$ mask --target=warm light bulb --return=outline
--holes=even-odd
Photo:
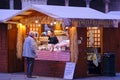
[[[55,25],[57,22],[54,22]]]
[[[42,24],[38,24],[39,28],[41,25]]]
[[[68,29],[68,27],[65,27],[65,29]]]
[[[20,26],[22,26],[22,23],[19,23]]]
[[[50,23],[50,25],[53,25],[53,23]]]
[[[35,23],[38,23],[38,20],[36,20]]]

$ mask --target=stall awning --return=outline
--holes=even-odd
[[[21,10],[14,10],[4,9],[0,9],[0,22],[2,22],[11,16],[12,16],[19,12]]]
[[[120,11],[111,11],[106,14],[110,15],[115,15],[120,16]]]
[[[31,7],[36,10],[43,13],[47,14],[47,15],[59,18],[75,18],[90,19],[120,19],[120,17],[118,16],[116,16],[108,15],[99,11],[95,10],[91,8],[83,7],[72,7],[66,6],[68,7],[62,6],[53,6],[39,5],[32,5]]]
[[[30,11],[30,10],[34,10],[40,12],[38,13],[42,13],[51,17],[56,18],[67,18],[76,19],[74,18],[81,19],[120,19],[120,16],[115,16],[106,14],[96,10],[90,8],[82,7],[75,7],[61,6],[57,6],[43,5],[31,5],[31,6],[24,8],[26,9],[21,10],[15,14],[14,14],[11,16],[7,16],[8,18],[4,21],[10,20],[10,19],[15,17],[18,16],[16,17],[20,16],[18,17],[22,16],[26,16],[23,14],[29,13]],[[29,12],[28,11],[29,9]]]

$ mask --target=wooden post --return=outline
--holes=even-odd
[[[86,7],[90,7],[90,2],[93,0],[85,0],[86,4]]]
[[[25,8],[25,7],[30,5],[33,4],[46,5],[47,5],[47,0],[21,0],[22,4],[22,9]]]
[[[10,0],[9,2],[10,6],[10,9],[14,9],[14,0]]]
[[[69,0],[65,0],[65,6],[69,6]]]
[[[110,0],[104,0],[105,6],[105,12],[106,14],[109,10],[109,6]]]

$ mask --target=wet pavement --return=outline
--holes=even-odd
[[[0,73],[0,80],[65,80],[62,78],[49,77],[39,76],[33,76],[36,78],[26,78],[24,74],[25,73]],[[113,77],[109,76],[103,76],[89,77],[76,79],[73,80],[120,80],[120,73],[116,73],[116,76]]]

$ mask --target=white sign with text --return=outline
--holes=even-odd
[[[64,79],[73,79],[74,72],[75,68],[75,63],[71,62],[66,62],[66,64],[64,74]]]

